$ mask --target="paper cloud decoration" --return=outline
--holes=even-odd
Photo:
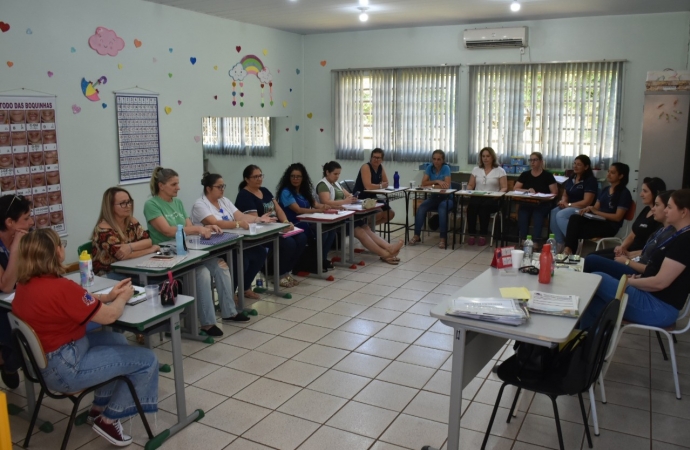
[[[88,38],[89,46],[97,52],[98,54],[103,55],[115,56],[125,47],[125,41],[121,38],[112,30],[102,27],[98,27],[93,35]]]
[[[272,75],[268,69],[268,68],[264,67],[257,75],[257,76],[261,82],[262,83],[268,84],[273,81],[272,80]]]
[[[241,81],[247,76],[247,72],[243,67],[241,63],[238,63],[230,69],[228,73],[231,78],[236,81]]]

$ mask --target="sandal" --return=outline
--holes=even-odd
[[[393,257],[383,258],[385,257],[380,257],[381,261],[385,262],[385,263],[393,265],[397,265],[399,264],[399,260],[397,258]]]
[[[288,280],[289,280],[292,285],[292,286],[296,286],[300,284],[300,281],[296,280],[292,275],[287,275]]]
[[[421,238],[418,236],[414,236],[408,241],[408,245],[412,246],[416,245],[421,242]]]
[[[244,297],[250,299],[261,299],[261,296],[249,289],[244,292]]]
[[[289,288],[293,287],[293,284],[290,282],[289,277],[286,276],[286,277],[280,279],[280,283],[279,284],[280,286],[285,288]]]
[[[446,249],[447,246],[446,241],[445,239],[441,239],[438,244],[438,248],[441,249]]]

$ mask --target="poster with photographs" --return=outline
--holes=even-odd
[[[37,228],[51,227],[61,234],[66,231],[64,219],[59,164],[59,150],[56,121],[55,96],[0,96],[0,195],[21,195],[33,202],[32,214]]]
[[[135,182],[148,181],[154,168],[160,164],[159,126],[158,117],[158,96],[154,94],[126,94],[116,93],[116,100],[119,145],[120,183],[125,184]]]

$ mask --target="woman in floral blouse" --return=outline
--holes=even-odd
[[[112,263],[122,260],[130,259],[159,251],[159,246],[153,245],[148,233],[132,215],[134,204],[129,192],[124,189],[116,187],[111,187],[104,192],[100,215],[92,236],[92,255],[94,272],[98,275],[116,279],[126,278],[110,271]]]

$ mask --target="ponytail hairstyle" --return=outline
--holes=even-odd
[[[207,194],[207,188],[209,192],[213,187],[218,179],[220,179],[223,177],[219,174],[212,174],[206,171],[202,176],[201,183],[203,187],[203,193],[205,197]]]
[[[240,190],[244,189],[247,185],[247,179],[250,178],[255,169],[256,170],[261,170],[259,166],[252,164],[250,164],[244,169],[243,174],[243,180],[239,183],[238,190]]]
[[[585,171],[582,176],[582,180],[584,180],[594,176],[592,166],[591,160],[588,155],[581,154],[576,157],[575,160],[579,160],[581,163],[587,167]]]
[[[341,169],[341,165],[336,161],[330,161],[323,165],[323,177],[327,177],[327,172],[332,172],[337,169]]]
[[[177,172],[172,169],[166,169],[162,167],[158,166],[153,170],[150,182],[150,191],[152,196],[157,196],[160,190],[158,183],[167,183],[171,178],[179,176]]]
[[[616,162],[610,165],[615,168],[619,174],[624,176],[619,183],[614,189],[615,194],[619,193],[627,185],[629,181],[629,177],[630,169],[628,165],[624,163],[620,162]]]

